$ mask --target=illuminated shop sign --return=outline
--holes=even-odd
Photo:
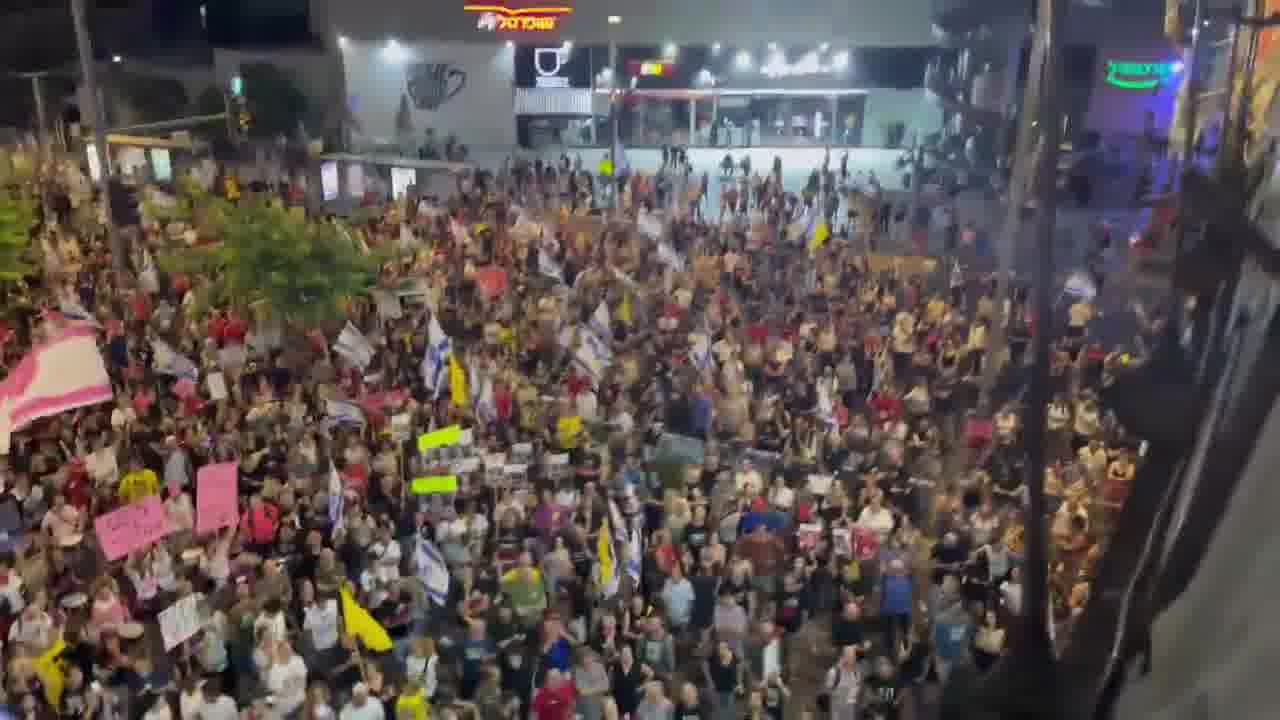
[[[476,4],[466,4],[464,10],[478,15],[477,29],[493,32],[540,32],[555,31],[561,18],[572,13],[573,8],[562,6],[512,8],[504,5]]]
[[[537,73],[536,82],[536,87],[543,88],[566,88],[570,86],[569,78],[561,73],[564,66],[570,56],[570,49],[563,46],[550,48],[536,48],[534,56],[534,65]]]
[[[1128,90],[1152,90],[1167,82],[1182,71],[1183,65],[1182,61],[1160,62],[1130,62],[1108,61],[1105,79],[1106,84],[1116,88]]]
[[[650,60],[648,61],[628,61],[627,66],[629,74],[639,77],[672,77],[675,72],[675,66],[674,62]]]

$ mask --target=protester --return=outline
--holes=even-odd
[[[1006,628],[1022,609],[1022,426],[1016,397],[1028,307],[1022,291],[997,313],[993,279],[928,258],[869,253],[888,246],[892,203],[875,180],[829,171],[801,197],[783,192],[779,172],[728,183],[717,220],[704,219],[707,182],[689,182],[682,153],[673,151],[658,182],[638,174],[594,178],[569,164],[515,163],[502,173],[466,173],[452,197],[411,197],[373,206],[342,229],[382,263],[377,283],[334,323],[302,328],[209,294],[210,278],[164,270],[177,239],[202,230],[150,216],[119,270],[92,217],[37,226],[48,261],[22,288],[29,302],[0,346],[8,370],[46,343],[88,327],[98,341],[114,402],[70,408],[13,432],[0,498],[0,617],[8,706],[106,720],[116,706],[148,719],[426,720],[433,717],[670,720],[807,717],[896,719],[964,664],[986,671],[1004,653]],[[1115,364],[1143,362],[1128,349],[1094,352],[1102,299],[1074,296],[1062,308],[1049,419],[1053,613],[1068,620],[1082,608],[1107,527],[1124,501],[1143,452],[1098,402],[1096,393]],[[121,536],[114,520],[158,501],[166,527],[144,538],[135,515]],[[983,374],[994,363],[1000,383],[987,409],[977,407]],[[994,347],[994,323],[1010,327],[1011,349]],[[62,195],[82,185],[50,180],[45,190]],[[842,204],[850,224],[830,226]]]

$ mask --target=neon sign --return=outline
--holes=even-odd
[[[675,64],[668,61],[661,61],[652,60],[648,61],[628,61],[628,70],[630,74],[642,77],[669,77],[673,75],[675,70]]]
[[[504,5],[468,4],[463,6],[465,11],[479,14],[477,29],[493,32],[543,32],[556,30],[561,17],[572,14],[573,8],[562,6],[511,8]]]
[[[1179,61],[1149,63],[1108,61],[1105,83],[1113,87],[1128,90],[1151,90],[1158,87],[1183,70],[1183,63]]]

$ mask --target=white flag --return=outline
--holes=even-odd
[[[611,316],[607,303],[602,300],[594,312],[590,320],[590,329],[600,338],[606,341],[610,341],[613,337],[613,333],[611,327]]]
[[[157,339],[152,342],[153,356],[153,368],[159,374],[183,378],[190,378],[194,380],[199,378],[199,371],[196,365],[189,359],[179,354],[165,341]]]
[[[349,320],[333,345],[333,350],[353,365],[363,370],[370,364],[376,351],[372,345]]]
[[[343,487],[335,465],[334,466],[331,460],[328,491],[328,510],[332,528],[335,532],[343,527],[345,498],[343,492]]]
[[[540,248],[538,251],[538,260],[539,272],[543,275],[550,277],[561,283],[565,283],[563,268],[544,250]]]
[[[598,382],[602,378],[604,371],[613,363],[612,351],[596,334],[587,328],[580,328],[578,335],[579,344],[574,356],[576,362],[580,365]]]

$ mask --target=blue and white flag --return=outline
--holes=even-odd
[[[363,410],[356,403],[344,400],[337,400],[331,399],[326,401],[326,414],[330,426],[363,426],[367,423]]]
[[[607,303],[602,300],[590,318],[589,327],[598,337],[606,341],[610,341],[613,337],[613,332],[611,326],[611,315]]]
[[[1097,295],[1097,286],[1085,271],[1077,271],[1070,274],[1064,283],[1063,293],[1068,296],[1079,300],[1092,301]]]
[[[428,326],[428,337],[421,368],[424,381],[427,388],[433,390],[434,396],[438,398],[444,387],[448,385],[448,373],[449,359],[452,353],[452,344],[451,339],[444,331],[438,321],[437,317],[433,313]]]
[[[633,527],[629,535],[628,544],[628,553],[626,565],[626,573],[632,579],[633,583],[639,584],[641,580],[643,549],[641,538],[641,527]]]
[[[699,333],[694,335],[694,339],[690,351],[690,358],[691,362],[696,369],[701,372],[708,372],[712,370],[714,362],[709,338],[705,334]]]
[[[600,381],[605,370],[612,364],[613,358],[612,352],[608,345],[589,329],[584,327],[578,333],[579,344],[574,356],[575,361],[587,371],[596,382]]]
[[[436,547],[429,540],[419,537],[415,555],[416,572],[426,588],[428,594],[434,603],[444,606],[449,595],[450,575],[443,557]]]
[[[345,500],[342,483],[335,465],[330,460],[330,468],[328,488],[328,513],[331,524],[332,530],[336,531],[343,528],[344,522]]]
[[[563,284],[565,281],[563,268],[543,249],[539,248],[538,253],[538,265],[540,274],[554,279]]]
[[[353,365],[363,370],[370,364],[376,351],[372,345],[349,320],[333,345],[333,350]]]
[[[156,372],[163,375],[182,378],[199,379],[199,369],[190,359],[177,353],[167,342],[157,339],[152,342],[153,356],[153,367]]]

